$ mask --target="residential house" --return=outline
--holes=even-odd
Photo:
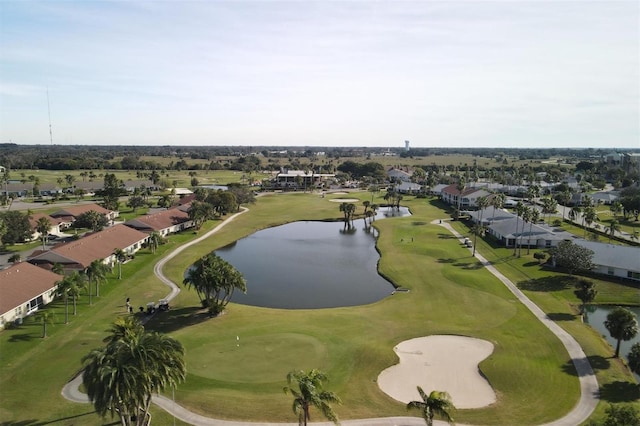
[[[94,260],[99,260],[112,267],[116,261],[114,250],[120,249],[131,255],[138,251],[147,240],[148,234],[142,232],[122,224],[119,224],[104,230],[86,235],[80,239],[58,245],[47,251],[39,253],[29,259],[30,263],[51,269],[55,263],[61,264],[66,271],[85,270]]]
[[[390,181],[409,182],[411,181],[412,172],[405,171],[400,169],[392,168],[387,171],[387,175]]]
[[[415,183],[404,181],[402,181],[402,182],[394,187],[395,191],[402,194],[416,194],[420,192],[422,188],[422,185]]]
[[[42,218],[46,218],[51,224],[50,228],[46,233],[49,234],[59,235],[62,233],[61,226],[63,222],[61,220],[42,213],[36,213],[29,216],[29,223],[33,232],[31,240],[39,239],[42,235],[36,230],[37,226],[38,220]]]
[[[492,194],[483,189],[469,188],[465,188],[461,193],[456,184],[452,184],[445,187],[441,192],[442,200],[447,203],[456,207],[460,206],[461,209],[477,208],[477,199],[481,197],[487,197]],[[459,204],[459,198],[461,199]]]
[[[62,189],[54,184],[44,183],[36,185],[30,182],[26,183],[17,183],[13,182],[0,186],[0,195],[6,195],[12,197],[20,197],[31,196],[33,193],[34,187],[38,189],[36,196],[50,196],[56,194],[62,193]]]
[[[596,273],[615,277],[631,279],[631,280],[640,281],[640,247],[616,245],[592,241],[581,240],[577,240],[573,243],[593,251],[592,261],[595,266],[591,271]]]
[[[25,262],[20,262],[0,271],[0,328],[4,328],[6,324],[17,321],[21,322],[23,318],[36,311],[40,307],[52,301],[56,294],[57,282],[61,280],[61,276],[50,271]]]
[[[442,196],[442,190],[448,186],[450,185],[448,184],[438,184],[431,188],[430,190],[430,194],[433,195],[440,197]]]
[[[523,220],[515,215],[500,209],[496,209],[489,207],[480,211],[475,211],[469,212],[470,219],[476,224],[482,216],[482,222],[486,227],[488,233],[506,247],[513,247],[517,244],[525,247],[548,248],[555,246],[561,241],[577,239],[574,235],[559,228],[550,227],[543,224],[531,224],[527,223],[523,225]]]
[[[92,202],[91,204],[80,204],[67,207],[50,214],[51,217],[61,220],[63,228],[71,225],[77,218],[79,216],[90,211],[95,211],[105,216],[110,223],[112,221],[119,216],[119,212],[109,210]]]
[[[194,226],[193,221],[189,219],[189,213],[179,208],[171,208],[166,210],[138,217],[125,222],[124,225],[146,233],[157,232],[163,236],[190,228]]]
[[[279,173],[277,175],[271,185],[278,188],[298,188],[299,185],[302,188],[321,188],[327,179],[335,177],[335,174],[323,174],[299,170],[292,170],[284,169]]]

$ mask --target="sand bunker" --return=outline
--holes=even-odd
[[[332,202],[347,203],[352,203],[360,201],[359,199],[351,198],[336,198],[334,199],[328,200]]]
[[[435,335],[408,340],[400,343],[394,349],[400,360],[398,364],[383,371],[378,377],[377,381],[381,390],[393,398],[404,403],[421,399],[415,387],[419,386],[428,394],[434,390],[449,392],[456,408],[464,409],[488,406],[496,401],[496,396],[488,381],[479,373],[478,364],[493,352],[494,344],[480,339],[448,335]]]

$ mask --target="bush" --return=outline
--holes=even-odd
[[[535,252],[533,255],[534,259],[536,259],[540,262],[538,263],[543,263],[547,256],[544,252]]]

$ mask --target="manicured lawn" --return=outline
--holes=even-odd
[[[579,313],[580,302],[574,294],[574,283],[577,278],[556,272],[540,265],[533,255],[537,250],[532,250],[528,255],[526,248],[522,250],[522,257],[513,257],[513,249],[498,247],[491,241],[485,241],[478,239],[478,249],[486,258],[494,263],[498,269],[515,283],[539,306],[576,338],[588,357],[596,373],[601,389],[601,400],[594,418],[602,418],[608,403],[627,402],[634,401],[636,408],[640,409],[640,390],[628,370],[619,359],[613,359],[613,349],[596,330],[582,322]],[[640,285],[626,280],[614,280],[602,279],[596,276],[591,276],[587,278],[595,283],[598,293],[594,303],[599,304],[624,305],[640,305]],[[458,222],[455,226],[463,234],[470,232],[466,226]]]
[[[176,400],[197,412],[214,417],[254,420],[296,421],[291,411],[291,397],[282,394],[286,372],[293,368],[322,368],[330,377],[328,388],[339,394],[345,402],[336,411],[344,419],[408,414],[402,405],[382,393],[375,382],[378,373],[398,361],[392,349],[401,340],[433,334],[458,334],[482,338],[495,343],[495,352],[479,366],[498,394],[496,405],[478,410],[460,410],[455,414],[458,422],[482,424],[535,424],[559,418],[576,404],[579,393],[578,382],[563,346],[495,279],[478,265],[465,249],[442,228],[429,222],[446,214],[426,201],[406,198],[414,216],[376,221],[380,234],[377,246],[381,252],[380,271],[397,285],[411,289],[365,307],[314,310],[277,310],[230,304],[227,314],[211,320],[198,309],[198,299],[194,292],[182,291],[169,312],[157,315],[147,327],[173,334],[186,346],[188,378],[176,391]],[[61,424],[102,424],[89,405],[69,403],[60,396],[60,389],[81,366],[80,359],[92,348],[100,345],[110,321],[124,313],[124,299],[130,297],[134,308],[161,298],[169,292],[152,274],[153,264],[165,253],[195,236],[191,233],[174,236],[153,255],[143,251],[123,267],[123,280],[118,281],[115,272],[92,307],[87,306],[87,296],[80,299],[78,316],[64,326],[63,303],[57,302],[50,308],[56,311],[57,324],[49,329],[49,338],[40,340],[41,326],[31,323],[0,333],[0,418],[11,422],[46,421]],[[165,267],[165,273],[180,283],[185,268],[199,256],[262,228],[300,219],[326,220],[340,218],[339,205],[315,194],[282,194],[264,196],[244,214],[206,241],[183,252]],[[612,374],[615,364],[602,355],[598,367],[599,379],[611,377],[605,397],[620,398],[616,387],[630,378],[621,373]],[[541,299],[552,313],[569,309],[564,298],[550,294]],[[543,274],[516,265],[508,267],[534,279]],[[586,337],[589,353],[599,353],[601,340]],[[154,410],[154,424],[169,424],[171,417]],[[588,334],[585,327],[576,323],[576,332]],[[355,194],[365,200],[370,200],[370,192]],[[213,222],[206,224],[201,233],[218,225]],[[373,201],[382,204],[382,196]]]

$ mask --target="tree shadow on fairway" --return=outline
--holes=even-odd
[[[40,337],[33,334],[27,333],[21,333],[19,334],[14,334],[10,337],[8,341],[11,342],[27,342]]]
[[[626,402],[631,402],[640,398],[640,385],[630,382],[616,381],[614,382],[605,384],[600,387],[600,398],[605,401],[613,403]]]
[[[439,258],[441,259],[438,259],[438,263],[453,263],[457,262],[457,259],[447,258],[448,259],[443,258]]]
[[[428,224],[426,223],[428,222],[420,221],[415,221],[411,223],[413,224],[411,225],[416,226],[420,226]]]
[[[469,270],[474,270],[481,269],[483,266],[481,262],[459,262],[454,264],[454,266],[456,266]]]
[[[192,306],[190,307],[186,307],[174,309],[174,308],[167,312],[156,312],[148,323],[149,328],[159,332],[168,333],[179,330],[183,328],[199,324],[207,320],[213,319],[207,311],[198,306]]]
[[[553,321],[571,321],[575,319],[576,317],[575,315],[568,313],[549,313],[548,312],[547,317]]]
[[[454,235],[450,234],[440,233],[438,233],[438,238],[441,239],[457,239]]]
[[[519,282],[516,286],[522,290],[545,292],[558,291],[564,290],[575,286],[576,278],[569,276],[554,276],[552,277],[546,277]]]
[[[588,356],[587,359],[592,368],[595,372],[610,369],[610,361],[603,357],[595,355],[597,356]],[[562,371],[573,376],[577,376],[577,372],[573,363],[573,361],[569,360],[562,367]]]
[[[41,421],[33,419],[31,420],[24,420],[13,422],[6,422],[0,423],[0,426],[41,426],[54,424],[58,423],[62,423],[66,420],[78,419],[79,418],[91,415],[95,415],[97,413],[94,411],[90,411],[85,413],[72,416],[63,417],[61,418],[49,421]],[[103,426],[116,425],[120,424],[119,420],[114,422],[104,423]],[[72,422],[67,424],[73,424]]]

